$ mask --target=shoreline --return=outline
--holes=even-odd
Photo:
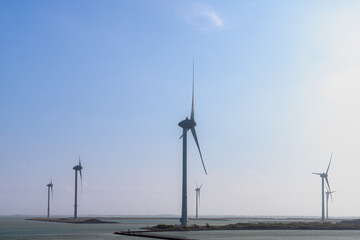
[[[24,220],[34,221],[51,222],[62,223],[81,224],[112,224],[117,223],[119,222],[109,221],[104,221],[94,218],[76,218],[78,219],[70,218],[28,218]]]
[[[122,231],[116,232],[113,234],[119,235],[158,239],[182,240],[189,239],[180,236],[176,236],[168,235],[165,233],[178,232],[187,232],[210,231],[253,231],[260,230],[267,231],[282,230],[286,231],[287,230],[293,231],[299,230],[304,231],[321,230],[334,231],[338,230],[343,231],[351,231],[360,230],[360,218],[352,221],[344,221],[335,223],[329,222],[287,222],[289,223],[280,222],[264,223],[266,222],[248,223],[239,223],[224,225],[218,225],[210,226],[208,223],[204,226],[199,226],[195,224],[189,226],[183,227],[179,225],[173,225],[159,224],[155,226],[151,227],[147,227],[141,228],[144,230],[128,231]]]
[[[329,222],[271,222],[243,223],[239,223],[224,225],[212,225],[206,224],[205,226],[201,225],[190,225],[185,227],[178,225],[173,225],[159,224],[152,227],[148,227],[142,228],[150,232],[165,232],[198,231],[207,231],[230,230],[360,230],[360,220],[354,220],[352,221],[344,221],[335,223]]]

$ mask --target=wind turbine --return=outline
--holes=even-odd
[[[77,205],[78,207],[77,202],[77,173],[79,170],[81,182],[82,185],[82,172],[81,172],[83,168],[81,164],[80,155],[79,153],[79,161],[78,165],[74,166],[73,168],[75,171],[75,196],[74,213],[74,219],[78,218],[77,217]]]
[[[325,219],[325,213],[324,194],[324,190],[325,184],[324,186],[324,181],[326,181],[327,186],[329,190],[330,193],[331,191],[331,190],[328,179],[328,173],[332,159],[333,153],[331,153],[331,155],[328,167],[326,173],[312,173],[321,177],[322,181],[322,214],[321,221],[324,221]]]
[[[198,219],[198,208],[200,204],[200,191],[203,184],[201,184],[200,188],[196,182],[195,181],[197,188],[195,189],[196,193],[196,219]]]
[[[337,191],[327,191],[326,194],[326,219],[328,219],[328,207],[329,209],[328,204],[329,196],[330,194],[331,200],[333,200],[332,195],[332,193],[334,193]]]
[[[47,218],[49,218],[50,212],[50,189],[51,191],[51,197],[53,200],[53,184],[51,179],[51,181],[48,185],[47,183],[48,191],[48,203],[47,214]]]
[[[193,136],[197,146],[205,173],[207,174],[207,173],[202,156],[198,141],[197,136],[195,129],[196,123],[194,117],[194,60],[193,63],[193,71],[192,94],[192,101],[191,116],[189,120],[187,116],[185,120],[183,120],[177,125],[183,129],[183,133],[181,137],[179,138],[183,138],[183,172],[182,195],[182,212],[180,222],[181,222],[181,226],[186,226],[188,221],[187,208],[187,130],[191,130]]]

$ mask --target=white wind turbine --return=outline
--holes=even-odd
[[[53,184],[51,179],[51,181],[48,185],[47,183],[48,191],[48,203],[47,214],[47,218],[49,218],[50,214],[50,190],[51,192],[51,197],[53,200]]]
[[[75,195],[74,212],[74,219],[78,218],[77,217],[77,206],[78,208],[77,201],[77,173],[79,170],[81,183],[82,185],[82,170],[83,168],[81,164],[80,155],[79,156],[79,161],[78,165],[74,166],[73,168],[75,171]]]
[[[331,201],[333,201],[332,194],[333,193],[337,192],[335,191],[327,191],[326,194],[326,219],[330,218],[328,216],[328,211],[329,207],[328,206],[329,196],[331,197]]]
[[[200,192],[203,184],[201,184],[200,188],[196,182],[195,181],[197,188],[195,189],[196,193],[196,219],[198,219],[198,209],[200,205]]]
[[[197,137],[197,135],[195,130],[196,122],[194,118],[194,60],[193,62],[193,75],[192,98],[192,102],[191,115],[190,119],[187,118],[179,123],[178,125],[183,129],[183,133],[181,137],[179,138],[183,138],[183,174],[182,179],[183,177],[182,188],[182,210],[180,222],[181,222],[181,226],[186,226],[188,221],[187,206],[187,131],[190,130],[196,143],[200,156],[205,173],[207,174],[207,173],[203,160],[202,156]]]
[[[331,153],[331,155],[328,167],[326,173],[312,173],[321,177],[322,181],[322,211],[322,215],[321,220],[324,221],[325,219],[325,209],[324,196],[325,180],[327,185],[329,192],[331,192],[330,183],[329,185],[328,177],[328,173],[332,159],[333,153]]]

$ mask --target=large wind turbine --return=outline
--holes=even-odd
[[[326,181],[327,186],[330,192],[331,192],[331,190],[328,179],[328,173],[332,159],[333,153],[331,153],[331,155],[328,167],[326,173],[312,173],[321,177],[322,181],[322,215],[321,220],[324,221],[325,219],[325,212],[324,195],[324,188],[325,186],[324,181]]]
[[[48,185],[47,183],[48,191],[48,203],[47,214],[47,218],[49,218],[50,212],[50,189],[51,191],[51,197],[53,200],[53,184],[51,179],[51,181]]]
[[[195,189],[196,193],[196,219],[198,219],[198,210],[200,203],[200,191],[203,184],[201,184],[200,188],[196,182],[195,181],[197,188]]]
[[[329,195],[330,195],[332,201],[333,197],[332,199],[332,193],[334,193],[337,191],[327,191],[326,194],[326,219],[328,219],[328,207],[329,209],[328,205]]]
[[[192,95],[192,101],[191,116],[189,120],[187,116],[186,119],[182,121],[178,124],[182,129],[183,127],[183,133],[181,137],[183,138],[183,173],[182,194],[182,212],[180,221],[182,226],[186,226],[188,221],[187,208],[187,130],[191,130],[193,136],[200,154],[200,156],[205,173],[207,174],[207,173],[203,160],[196,133],[195,129],[196,123],[194,117],[194,60],[193,63],[193,74]]]
[[[77,205],[78,207],[77,202],[77,173],[79,170],[81,182],[82,184],[82,172],[81,172],[83,168],[81,164],[80,155],[79,156],[79,161],[78,165],[74,166],[73,168],[75,171],[75,196],[74,213],[74,219],[78,218],[77,217]]]

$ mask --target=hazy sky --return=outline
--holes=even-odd
[[[321,216],[321,178],[310,173],[325,171],[332,151],[335,155],[328,175],[332,189],[337,191],[329,209],[330,216],[360,216],[359,172],[360,168],[360,67],[360,1],[171,1],[167,0],[147,1],[20,1],[6,0],[0,3],[0,214],[46,214],[47,185],[52,178],[54,186],[53,214],[72,215],[74,195],[74,170],[80,150],[83,166],[83,190],[79,197],[78,214],[180,214],[181,205],[182,129],[176,124],[190,115],[192,62],[195,58],[195,117],[198,124],[197,132],[208,174],[204,174],[195,143],[189,135],[188,148],[189,216],[195,213],[195,181],[202,183],[200,215],[302,215]]]

